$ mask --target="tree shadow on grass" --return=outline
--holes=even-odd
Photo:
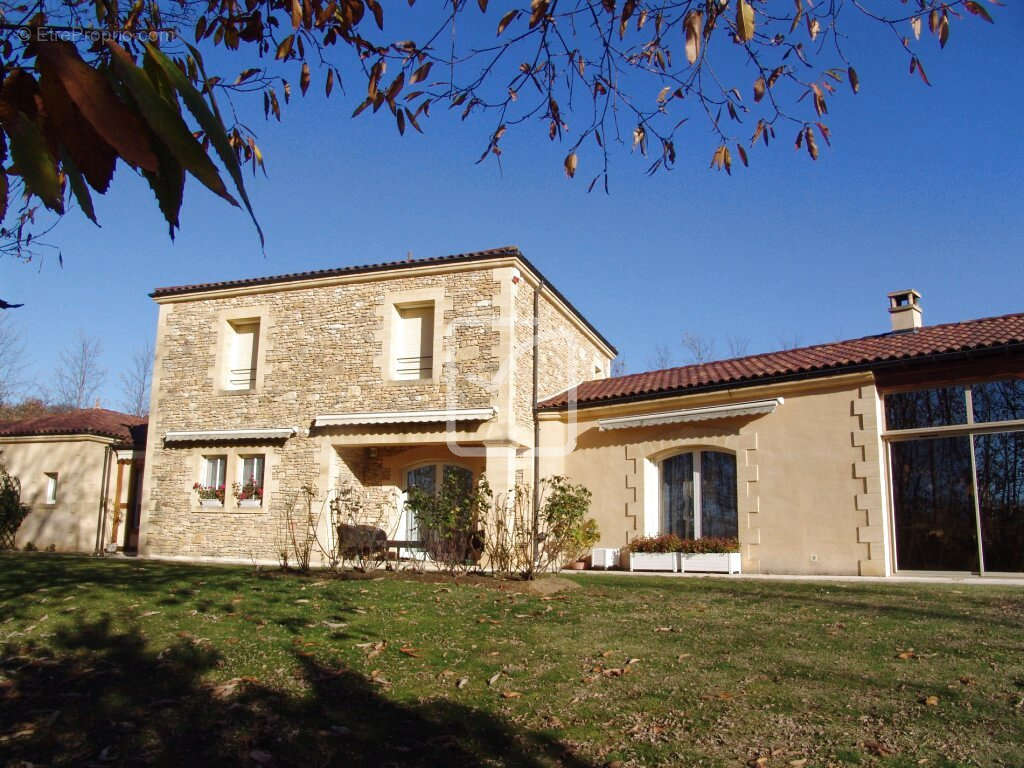
[[[447,700],[409,706],[386,697],[385,684],[344,669],[331,669],[302,653],[296,655],[305,688],[303,693],[282,692],[247,678],[216,686],[202,682],[203,674],[220,663],[215,649],[186,637],[159,653],[149,650],[140,630],[117,633],[106,619],[57,633],[51,647],[31,646],[5,649],[0,667],[0,763],[8,764],[160,766],[252,765],[273,766],[501,766],[591,768],[591,764],[549,734],[521,729],[487,712]]]

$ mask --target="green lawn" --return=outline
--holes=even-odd
[[[889,766],[1024,765],[1024,588],[632,578],[586,574],[572,577],[578,588],[547,596],[475,584],[431,583],[394,576],[355,580],[137,561],[12,554],[0,556],[0,764],[93,765],[463,766],[748,765],[780,766],[883,765]]]

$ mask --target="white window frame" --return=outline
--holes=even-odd
[[[245,461],[259,462],[260,466],[259,479],[260,477],[260,487],[263,492],[259,499],[238,499],[239,505],[243,502],[258,502],[255,504],[247,504],[247,506],[261,506],[266,493],[265,489],[266,483],[266,454],[248,453],[238,454],[237,474],[239,487],[242,488],[246,484]]]
[[[435,492],[440,489],[444,478],[444,467],[453,466],[469,472],[474,486],[477,481],[477,474],[469,467],[459,462],[444,460],[435,460],[433,461],[424,461],[404,467],[401,472],[400,513],[397,529],[406,540],[417,540],[419,531],[413,531],[414,520],[406,508],[405,503],[408,497],[408,473],[427,466],[434,466],[434,481]],[[422,550],[412,549],[402,549],[399,554],[403,557],[416,557],[422,554]]]
[[[227,454],[205,454],[202,456],[200,485],[204,487],[218,487],[221,485],[225,485],[225,496],[227,492]],[[210,476],[210,466],[216,463],[221,466],[220,472],[215,472],[214,483],[208,483]],[[219,477],[220,482],[217,481]]]
[[[55,472],[44,472],[46,478],[45,503],[51,505],[56,504],[57,500],[59,479],[59,473]]]

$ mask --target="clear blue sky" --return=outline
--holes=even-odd
[[[108,375],[101,402],[110,408],[120,405],[118,372],[155,330],[156,307],[146,294],[156,287],[365,263],[517,245],[620,350],[630,371],[645,369],[661,343],[682,359],[679,337],[685,330],[718,339],[718,352],[725,357],[727,336],[747,338],[751,352],[882,332],[887,329],[886,292],[912,286],[923,293],[926,324],[1024,311],[1024,111],[1020,99],[1020,35],[1024,30],[1022,5],[993,9],[995,27],[973,19],[955,23],[945,52],[928,40],[925,61],[932,89],[907,73],[907,62],[886,39],[881,49],[851,48],[863,88],[856,98],[844,87],[829,103],[833,143],[815,164],[785,136],[730,177],[707,169],[712,145],[698,125],[691,146],[681,141],[678,169],[649,178],[626,147],[613,154],[611,196],[585,191],[599,158],[585,147],[576,180],[567,180],[560,164],[566,147],[550,144],[539,125],[505,138],[503,165],[476,165],[491,123],[452,120],[440,110],[424,124],[427,134],[399,137],[388,117],[349,118],[354,100],[294,100],[282,124],[255,121],[270,176],[247,179],[267,239],[266,256],[261,255],[249,220],[189,179],[178,239],[172,244],[148,187],[120,165],[112,193],[96,204],[101,230],[72,214],[48,238],[62,246],[64,267],[54,258],[28,264],[0,260],[0,297],[27,304],[12,314],[28,345],[31,376],[47,384],[61,348],[80,330],[102,338]]]

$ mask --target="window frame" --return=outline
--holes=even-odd
[[[434,354],[436,346],[435,332],[437,307],[435,301],[398,302],[392,305],[393,322],[391,328],[392,343],[389,364],[389,376],[391,380],[403,382],[417,382],[432,381],[434,377]],[[399,357],[400,348],[399,339],[404,339],[404,332],[403,323],[409,321],[402,313],[415,310],[429,310],[430,350],[423,350],[422,326],[421,332],[418,376],[408,376],[400,374],[400,361],[413,359]],[[429,354],[423,355],[423,351],[429,351]],[[425,367],[424,361],[430,361]],[[420,323],[425,323],[425,316]]]
[[[239,485],[240,490],[245,487],[245,461],[259,462],[259,484],[260,494],[258,498],[236,499],[236,504],[240,506],[253,507],[262,506],[266,491],[266,475],[267,457],[265,453],[238,453],[237,458],[237,480],[233,481]]]
[[[380,305],[376,315],[380,330],[378,336],[381,341],[379,352],[373,356],[373,364],[379,371],[385,385],[397,387],[436,386],[441,379],[446,340],[445,335],[446,325],[445,316],[452,311],[453,306],[443,287],[436,287],[386,293],[384,303]],[[396,378],[394,374],[394,364],[398,349],[399,308],[417,306],[433,305],[433,316],[430,375],[415,379]]]
[[[216,317],[215,363],[209,370],[216,393],[221,395],[240,396],[253,393],[262,390],[267,369],[266,358],[266,349],[271,325],[269,312],[265,306],[250,306],[220,311]],[[257,325],[257,330],[254,340],[256,346],[255,359],[255,369],[250,380],[251,386],[244,388],[232,387],[229,383],[232,361],[235,326]]]
[[[444,481],[444,471],[446,467],[451,466],[468,472],[474,485],[478,479],[477,474],[468,466],[459,462],[447,460],[427,460],[408,465],[401,469],[401,484],[400,489],[402,500],[402,504],[400,512],[399,527],[403,536],[407,536],[409,540],[417,540],[413,534],[412,526],[414,522],[405,507],[405,502],[409,489],[408,475],[412,472],[429,466],[434,468],[434,492],[437,493]],[[418,530],[414,532],[418,535]]]
[[[55,505],[58,503],[59,481],[59,472],[45,472],[44,475],[46,478],[46,485],[44,490],[45,498],[44,504],[49,505]]]

